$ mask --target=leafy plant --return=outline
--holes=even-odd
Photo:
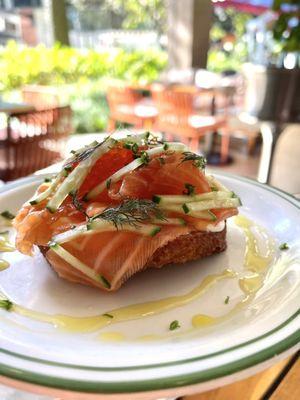
[[[99,132],[106,128],[108,116],[108,106],[106,100],[106,93],[108,85],[115,79],[124,80],[128,83],[138,83],[145,84],[154,80],[166,66],[167,57],[165,52],[151,49],[142,51],[127,52],[121,49],[114,49],[100,53],[93,50],[83,50],[56,45],[52,48],[47,48],[42,45],[32,48],[21,46],[11,40],[6,47],[0,47],[0,92],[7,101],[20,101],[21,97],[18,91],[24,85],[32,84],[49,85],[53,87],[59,96],[61,103],[70,104],[73,111],[73,123],[75,132],[79,133],[90,132]]]
[[[208,56],[208,69],[217,72],[222,72],[228,70],[239,70],[241,66],[247,59],[247,47],[245,37],[245,33],[247,22],[253,17],[249,14],[240,12],[232,8],[215,8],[214,22],[210,32],[210,38],[211,44]]]
[[[278,13],[278,17],[274,23],[273,28],[273,37],[275,41],[281,44],[282,51],[287,52],[300,52],[300,4],[299,0],[274,0],[273,5],[273,10]]]
[[[63,47],[57,45],[51,48],[47,48],[43,45],[39,45],[33,48],[18,45],[14,41],[10,41],[6,47],[0,47],[0,91],[4,91],[19,88],[26,84],[57,85],[77,82],[81,79],[98,79],[104,77],[124,79],[128,82],[139,82],[146,83],[151,81],[156,78],[166,65],[167,58],[165,52],[153,49],[128,52],[121,49],[113,49],[109,51],[99,52],[92,50]]]
[[[74,7],[79,12],[78,16],[81,24],[85,29],[89,30],[97,29],[100,25],[102,28],[127,29],[152,29],[156,31],[160,34],[164,33],[166,29],[166,5],[164,0],[69,0],[68,3]]]

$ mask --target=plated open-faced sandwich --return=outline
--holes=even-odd
[[[129,278],[134,274],[149,267],[159,268],[170,263],[182,263],[214,254],[223,251],[226,247],[226,219],[236,214],[240,201],[238,197],[214,178],[205,174],[205,158],[190,152],[183,143],[166,143],[158,141],[153,135],[146,134],[132,135],[122,139],[116,139],[110,136],[101,143],[95,142],[76,151],[65,162],[59,174],[41,184],[33,198],[23,206],[15,218],[14,225],[17,231],[16,246],[23,254],[32,254],[33,246],[38,246],[50,264],[59,276],[70,281],[93,286],[110,291],[116,290]]]

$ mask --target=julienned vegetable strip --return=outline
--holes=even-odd
[[[210,192],[196,195],[156,195],[153,197],[153,201],[160,205],[177,204],[187,203],[200,201],[207,200],[219,200],[231,198],[235,196],[233,192],[227,191],[214,191]]]
[[[108,180],[110,183],[116,182],[122,178],[123,176],[139,167],[147,162],[147,158],[150,158],[163,152],[168,150],[173,151],[184,151],[186,148],[185,144],[173,142],[171,143],[165,143],[164,145],[158,146],[149,150],[143,152],[140,158],[138,158],[119,170],[104,181],[99,184],[89,192],[87,196],[87,200],[91,199],[103,192],[107,186]]]
[[[190,203],[186,203],[182,204],[175,204],[159,205],[160,208],[165,211],[174,212],[184,215],[188,215],[193,217],[211,221],[216,221],[217,217],[211,211],[207,209],[202,211],[192,212],[194,211],[189,210],[188,206]]]
[[[231,191],[227,188],[213,176],[211,175],[206,175],[206,178],[210,186],[213,190],[226,191]]]
[[[111,184],[121,179],[124,175],[133,170],[137,168],[143,164],[142,159],[138,158],[119,170],[104,181],[103,181],[92,190],[90,191],[86,197],[88,201],[89,200],[103,192],[104,188],[109,188]]]
[[[82,225],[74,229],[72,229],[57,235],[52,238],[52,241],[59,244],[62,244],[83,235],[89,235],[101,232],[122,231],[132,232],[144,235],[153,236],[160,231],[160,227],[152,224],[140,224],[136,226],[124,223],[121,227],[116,228],[112,222],[99,219],[90,222],[86,225]]]
[[[50,196],[59,184],[64,175],[63,171],[61,171],[47,189],[31,199],[29,202],[32,206],[33,205],[37,204],[46,199]]]
[[[115,140],[109,138],[104,142],[86,159],[78,164],[75,168],[70,174],[63,182],[47,205],[47,209],[51,212],[55,212],[70,192],[78,189],[81,185],[93,166],[99,158],[103,155],[115,144]]]
[[[109,289],[111,285],[110,284],[106,278],[105,278],[100,274],[99,274],[91,268],[75,257],[70,253],[63,248],[63,247],[56,243],[52,243],[50,246],[51,250],[56,253],[59,257],[63,258],[69,264],[73,267],[87,276],[94,281],[99,282],[101,282],[104,287],[108,289]]]
[[[185,204],[188,210],[187,215],[191,212],[197,212],[206,210],[211,209],[228,208],[237,207],[241,205],[240,199],[238,198],[229,198],[231,199],[211,200],[194,202],[186,203]]]

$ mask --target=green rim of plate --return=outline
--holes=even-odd
[[[256,353],[235,361],[217,367],[202,371],[157,379],[152,379],[130,382],[122,381],[118,382],[80,381],[71,379],[54,377],[42,374],[34,373],[18,368],[13,368],[0,363],[0,373],[10,378],[48,387],[63,389],[74,391],[94,393],[124,393],[159,390],[178,387],[187,386],[212,380],[233,374],[248,368],[253,367],[294,347],[300,347],[300,328],[283,340],[271,346]],[[223,354],[241,348],[265,338],[280,330],[297,318],[300,314],[300,309],[278,326],[262,335],[251,340],[221,351],[203,356],[165,363],[134,366],[129,367],[107,368],[93,367],[54,362],[27,356],[9,351],[4,349],[0,349],[2,353],[13,356],[20,359],[47,365],[72,369],[96,371],[124,371],[166,367],[187,364]],[[300,202],[295,198],[289,194],[279,189],[263,184],[251,179],[243,177],[238,177],[230,174],[215,172],[219,175],[227,177],[257,186],[263,189],[274,193],[300,209]],[[16,188],[23,184],[30,183],[40,180],[38,176],[19,180],[6,185],[0,189],[0,194]]]

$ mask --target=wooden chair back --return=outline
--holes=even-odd
[[[114,110],[118,108],[119,106],[126,105],[132,106],[136,104],[137,102],[141,100],[142,96],[136,91],[129,87],[124,87],[110,86],[108,89],[107,94],[107,98],[110,110]]]
[[[152,96],[155,104],[158,110],[157,127],[159,130],[185,136],[190,136],[191,127],[188,122],[190,116],[193,112],[193,108],[194,94],[188,91],[178,90],[170,88],[160,88],[152,90]]]
[[[6,181],[15,179],[32,173],[39,169],[42,169],[63,158],[63,152],[67,138],[72,131],[71,110],[70,106],[65,106],[42,110],[12,115],[8,119],[6,136],[0,140],[0,179]]]

